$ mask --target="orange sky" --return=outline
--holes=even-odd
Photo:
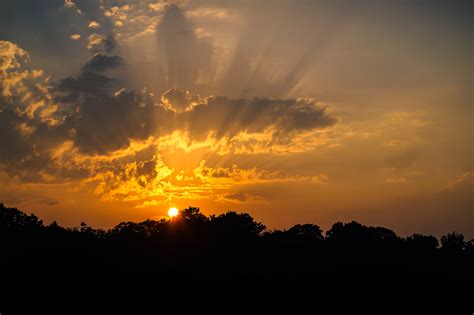
[[[271,6],[267,2],[209,1],[162,2],[158,1],[53,1],[46,3],[24,0],[5,4],[0,17],[0,202],[37,214],[47,222],[54,221],[76,227],[82,220],[95,227],[110,227],[122,221],[164,217],[169,207],[199,206],[207,215],[228,210],[245,211],[272,228],[286,228],[297,223],[317,223],[327,230],[333,222],[356,220],[366,224],[386,226],[403,235],[415,232],[438,235],[454,230],[473,238],[473,187],[472,90],[472,3],[460,1],[449,6],[444,1],[381,1],[353,2],[283,1]],[[1,16],[7,11],[16,18]]]

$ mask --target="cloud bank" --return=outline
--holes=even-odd
[[[115,45],[104,45],[83,65],[79,74],[54,82],[44,76],[44,71],[27,69],[29,58],[28,53],[11,42],[1,41],[0,62],[2,92],[0,113],[2,145],[0,153],[0,165],[3,172],[26,182],[47,182],[80,181],[83,187],[95,186],[94,192],[104,200],[125,200],[143,203],[174,198],[215,198],[219,200],[261,200],[261,197],[252,197],[249,193],[234,195],[229,192],[233,186],[272,182],[306,181],[320,184],[319,177],[294,176],[281,172],[252,169],[212,167],[206,166],[203,161],[191,171],[180,171],[166,164],[160,154],[174,149],[189,152],[202,148],[219,155],[304,152],[315,148],[314,139],[318,133],[334,126],[337,120],[326,107],[319,105],[312,99],[231,98],[224,96],[202,96],[186,91],[170,89],[161,95],[156,96],[145,89],[141,91],[127,90],[118,70],[126,64],[123,58],[113,53]]]

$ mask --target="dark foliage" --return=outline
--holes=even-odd
[[[304,278],[310,275],[318,277],[332,275],[380,276],[385,278],[402,277],[408,278],[421,273],[426,277],[448,279],[474,279],[473,266],[474,259],[473,241],[465,242],[463,236],[454,232],[441,237],[441,247],[435,237],[415,234],[406,238],[399,237],[391,230],[380,227],[369,227],[355,222],[345,223],[335,223],[325,236],[319,226],[312,224],[298,224],[287,230],[266,231],[266,227],[252,218],[249,214],[230,212],[217,216],[204,216],[197,207],[182,210],[174,219],[148,220],[137,223],[124,221],[108,231],[93,228],[84,223],[75,228],[63,228],[55,222],[47,226],[34,215],[27,215],[17,209],[0,205],[0,257],[1,277],[7,277],[19,273],[39,271],[55,275],[75,275],[83,273],[127,271],[185,275],[190,278],[295,278]]]

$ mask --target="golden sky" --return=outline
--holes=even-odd
[[[473,237],[473,121],[472,5],[470,1],[273,1],[230,1],[82,0],[53,1],[13,0],[1,4],[0,29],[0,202],[37,214],[47,222],[55,220],[64,225],[77,226],[82,220],[95,227],[110,227],[120,222],[163,217],[170,207],[198,206],[207,214],[230,210],[245,211],[271,228],[287,228],[297,223],[316,223],[327,229],[334,221],[354,221],[391,228],[402,235],[416,232],[439,235],[454,230]]]

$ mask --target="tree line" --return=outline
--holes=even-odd
[[[74,274],[100,272],[150,272],[194,278],[289,278],[338,276],[417,277],[469,280],[474,280],[474,240],[466,241],[463,235],[453,232],[442,236],[440,240],[433,236],[417,234],[402,238],[388,228],[366,226],[355,221],[347,223],[336,222],[325,234],[316,224],[298,224],[286,230],[267,230],[264,224],[257,222],[247,213],[228,212],[220,215],[206,216],[193,206],[182,210],[172,219],[148,220],[141,222],[123,222],[108,230],[95,229],[84,223],[75,228],[64,228],[54,222],[46,226],[35,214],[28,215],[15,208],[9,208],[0,203],[0,264],[2,276],[7,276],[14,272],[39,270],[53,274]]]

